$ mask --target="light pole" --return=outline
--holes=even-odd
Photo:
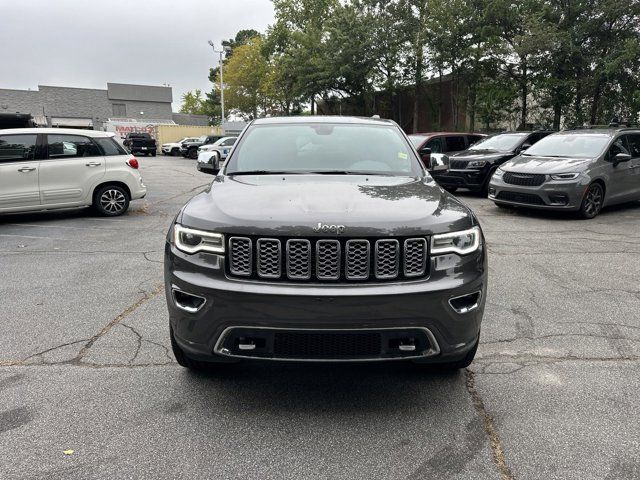
[[[216,50],[213,42],[209,39],[208,43],[212,48],[214,52],[219,54],[220,74],[221,103],[221,124],[225,119],[224,97],[223,68],[223,54],[230,50],[230,47],[224,45],[221,51]]]

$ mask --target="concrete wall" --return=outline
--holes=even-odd
[[[138,101],[112,101],[112,103],[122,104],[126,104],[126,118],[133,118],[142,120],[144,119],[173,120],[172,113],[171,103],[144,102]],[[114,117],[113,110],[111,106],[112,112],[109,117]]]
[[[83,118],[92,119],[95,129],[102,129],[104,123],[108,118],[123,117],[114,113],[113,104],[124,104],[126,109],[124,117],[142,120],[162,120],[173,121],[173,115],[171,105],[171,88],[135,85],[109,84],[112,88],[111,97],[108,90],[47,86],[39,86],[39,90],[22,90],[0,89],[0,112],[15,113],[29,113],[35,117],[45,115],[50,126],[52,117]],[[141,95],[140,99],[135,98],[136,93]],[[148,101],[155,98],[163,101]]]
[[[185,137],[198,137],[204,135],[222,135],[221,129],[217,127],[189,126],[183,125],[159,125],[155,127],[155,137],[157,140],[159,146],[165,143],[170,143],[175,142]]]
[[[43,114],[42,103],[40,100],[39,91],[0,89],[0,112],[5,113],[28,113],[34,116]]]
[[[111,100],[139,101],[165,103],[172,103],[172,91],[171,87],[160,86],[138,85],[129,84],[107,83],[107,97]]]

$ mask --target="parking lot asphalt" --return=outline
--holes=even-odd
[[[640,467],[640,203],[605,209],[595,220],[581,221],[567,215],[500,209],[473,194],[458,194],[478,214],[486,235],[490,256],[490,285],[478,356],[469,369],[454,373],[426,373],[402,364],[349,365],[235,364],[221,372],[191,373],[177,366],[170,351],[162,272],[162,255],[167,228],[180,206],[213,179],[196,171],[193,160],[160,156],[139,159],[149,192],[146,200],[134,202],[127,215],[110,219],[96,217],[88,209],[0,216],[0,338],[0,479],[205,478],[304,479],[639,479]]]

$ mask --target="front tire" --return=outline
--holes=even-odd
[[[130,202],[130,195],[125,189],[117,185],[105,185],[95,192],[93,206],[101,216],[113,217],[123,215],[128,210]]]
[[[170,155],[173,156],[178,156],[180,154],[180,150],[178,148],[174,148],[170,151]]]
[[[188,369],[197,371],[202,370],[204,366],[202,362],[196,361],[188,357],[185,353],[177,344],[172,328],[170,328],[170,338],[172,350],[178,364],[183,367]]]
[[[579,212],[580,217],[584,219],[592,219],[600,213],[604,200],[604,189],[600,183],[595,182],[590,184],[583,197]]]
[[[480,334],[478,338],[473,346],[462,359],[454,361],[442,363],[437,363],[433,364],[429,363],[416,363],[417,366],[428,371],[453,371],[466,368],[471,364],[476,354],[479,343]]]
[[[197,149],[190,149],[188,153],[188,157],[191,159],[197,159],[198,156]]]

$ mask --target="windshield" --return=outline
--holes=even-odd
[[[417,148],[424,142],[427,137],[418,135],[411,135],[408,137],[411,142],[415,148]]]
[[[254,172],[262,174],[277,173],[352,173],[411,176],[420,175],[422,171],[414,151],[397,128],[389,125],[335,124],[328,123],[316,124],[304,124],[254,125],[246,133],[234,151],[226,170],[226,175]]]
[[[484,150],[507,151],[511,151],[518,147],[523,140],[530,134],[526,133],[511,133],[509,134],[500,134],[485,138],[479,141],[469,148],[469,150]]]
[[[560,135],[559,134],[547,136],[525,151],[522,155],[531,156],[590,158],[599,156],[605,149],[610,139],[610,136],[601,134],[570,134]]]

